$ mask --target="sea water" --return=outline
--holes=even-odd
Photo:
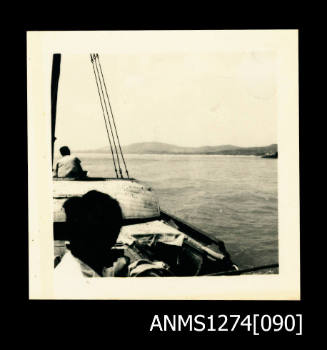
[[[158,197],[162,209],[180,218],[223,241],[233,260],[241,268],[274,263],[278,262],[278,227],[277,204],[277,160],[251,156],[195,155],[138,155],[126,154],[125,159],[130,176],[150,185]],[[91,153],[76,154],[82,162],[83,168],[88,171],[88,176],[115,177],[111,156],[106,154]]]

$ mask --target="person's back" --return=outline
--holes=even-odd
[[[81,168],[80,161],[78,158],[71,155],[65,155],[58,161],[57,166],[57,177],[66,177],[73,178],[80,177],[83,173],[82,169]]]
[[[81,162],[78,158],[71,155],[68,147],[65,146],[60,148],[60,152],[62,155],[62,157],[57,163],[55,171],[55,175],[56,177],[77,178],[85,177],[87,172],[83,170],[81,166]]]

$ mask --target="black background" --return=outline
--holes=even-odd
[[[273,11],[270,4],[260,6],[249,16],[238,7],[236,16],[228,24],[222,8],[215,9],[211,16],[201,16],[201,11],[193,17],[189,17],[187,10],[177,13],[175,8],[171,9],[164,18],[149,15],[144,19],[134,15],[133,9],[128,9],[129,15],[125,11],[116,13],[113,9],[100,19],[90,14],[82,24],[72,26],[71,21],[79,15],[73,11],[67,12],[63,7],[58,12],[53,12],[55,20],[48,21],[45,16],[26,18],[26,23],[15,28],[14,51],[19,53],[15,58],[19,58],[14,74],[10,74],[14,89],[8,84],[8,90],[16,103],[15,107],[22,107],[19,116],[19,128],[14,119],[15,141],[15,153],[20,160],[15,165],[19,170],[14,174],[15,188],[14,197],[16,201],[10,202],[9,211],[14,214],[20,204],[22,207],[22,214],[13,216],[10,232],[15,238],[10,237],[9,250],[10,256],[10,269],[5,272],[14,278],[9,288],[5,288],[9,293],[9,306],[12,306],[12,311],[6,321],[12,329],[28,328],[30,335],[39,341],[40,334],[47,335],[46,347],[50,344],[61,347],[63,343],[75,344],[78,340],[102,339],[108,341],[108,347],[113,336],[120,336],[118,345],[123,345],[129,340],[133,340],[135,336],[146,335],[150,341],[153,334],[148,332],[154,315],[195,314],[267,314],[303,314],[303,335],[308,334],[317,327],[317,321],[314,317],[315,311],[309,304],[316,290],[317,283],[312,283],[309,279],[314,279],[315,261],[310,233],[313,228],[307,209],[308,188],[304,185],[307,180],[307,160],[308,148],[304,145],[310,123],[304,121],[305,109],[305,100],[304,95],[308,90],[306,83],[307,52],[310,38],[309,27],[298,12],[277,11],[281,16],[268,20],[261,14]],[[27,162],[27,138],[26,59],[26,31],[31,30],[150,30],[173,29],[187,30],[210,29],[299,29],[300,94],[300,138],[301,200],[301,301],[45,301],[28,299],[28,214],[27,197],[28,193]],[[219,334],[202,332],[191,335],[204,336],[236,336],[230,333]],[[165,6],[158,3],[153,12],[161,12]],[[17,90],[22,93],[18,101]],[[182,334],[176,332],[171,334],[176,336]],[[277,333],[268,335],[281,336]]]

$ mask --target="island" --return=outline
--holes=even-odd
[[[259,156],[267,158],[269,155],[277,155],[277,144],[272,144],[267,146],[257,147],[242,147],[231,145],[208,146],[196,147],[185,147],[169,144],[157,142],[145,142],[141,143],[135,143],[122,147],[124,154],[171,154],[194,155],[240,155]],[[105,153],[110,152],[109,146],[91,150],[75,151],[81,153]],[[274,157],[268,157],[269,159]]]

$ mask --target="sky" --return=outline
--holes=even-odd
[[[120,139],[122,146],[138,142],[161,142],[184,146],[197,146],[230,144],[244,147],[269,145],[277,142],[276,59],[274,51],[257,50],[249,51],[221,51],[190,53],[181,52],[143,53],[119,53],[99,55]],[[87,54],[68,55],[62,55],[57,107],[56,148],[66,144],[73,150],[81,150],[94,149],[107,146],[108,142],[91,62]]]

